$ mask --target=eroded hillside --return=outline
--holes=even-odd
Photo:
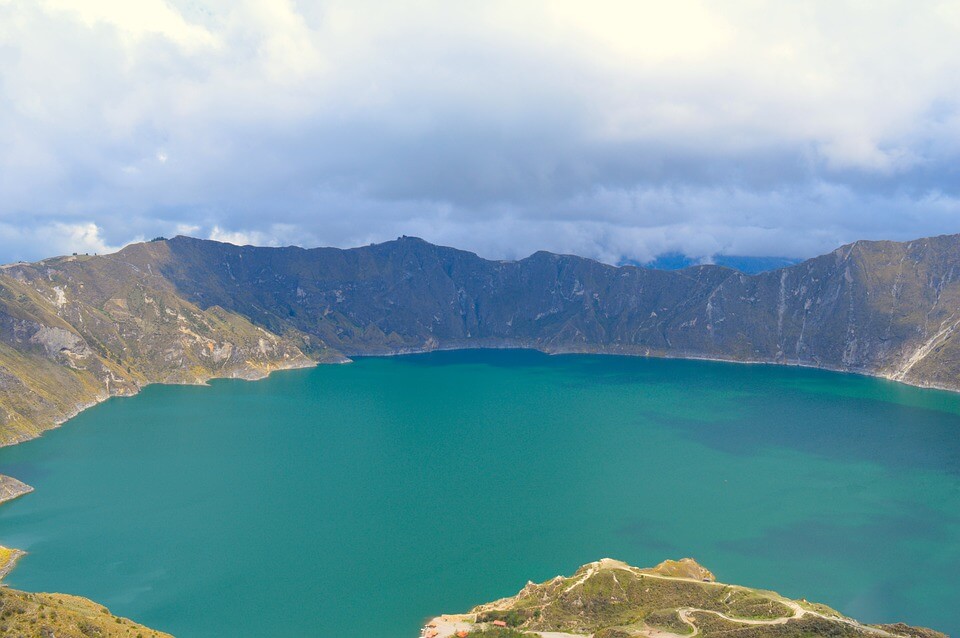
[[[411,238],[350,250],[244,247],[183,237],[132,245],[113,255],[64,257],[0,268],[0,444],[26,440],[108,396],[132,394],[147,383],[201,383],[213,377],[257,378],[273,370],[341,360],[355,354],[384,354],[462,347],[528,347],[550,352],[598,352],[797,364],[878,375],[914,384],[960,389],[960,235],[906,242],[860,242],[794,266],[752,276],[718,266],[699,266],[672,272],[611,266],[578,257],[540,252],[520,261],[496,261]]]

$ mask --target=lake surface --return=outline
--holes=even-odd
[[[14,588],[83,594],[135,620],[182,637],[348,635],[414,638],[424,618],[513,594],[529,579],[541,581],[607,555],[646,567],[668,558],[695,557],[723,580],[821,601],[868,622],[903,620],[960,635],[960,395],[912,388],[877,379],[793,368],[598,356],[549,356],[527,351],[467,351],[359,360],[352,364],[278,373],[261,382],[215,381],[211,387],[152,386],[136,397],[110,400],[33,442],[0,450],[0,470],[34,485],[36,492],[0,508],[0,543],[30,551],[7,581]]]

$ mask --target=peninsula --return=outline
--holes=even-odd
[[[424,638],[648,638],[675,638],[696,636],[734,638],[805,638],[817,636],[880,638],[946,638],[943,633],[902,624],[868,625],[847,617],[826,606],[802,600],[792,600],[773,592],[719,583],[711,572],[691,559],[665,561],[653,568],[640,569],[616,560],[603,559],[583,566],[569,577],[558,576],[542,584],[529,583],[515,596],[478,606],[466,614],[444,615],[430,620],[422,630]]]

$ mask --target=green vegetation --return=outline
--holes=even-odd
[[[5,575],[14,567],[17,561],[24,553],[19,550],[11,549],[6,547],[0,546],[0,580],[2,580]]]
[[[632,638],[666,632],[678,635],[697,635],[730,638],[804,638],[830,636],[839,638],[872,636],[928,638],[944,638],[943,634],[904,625],[886,626],[883,633],[844,617],[826,607],[793,601],[771,592],[715,582],[711,573],[691,560],[665,562],[652,569],[639,569],[618,561],[605,559],[583,566],[570,577],[558,577],[540,584],[529,584],[515,596],[478,607],[470,614],[455,618],[462,622],[474,622],[476,627],[471,636],[518,636],[526,632],[558,632],[597,638]],[[507,623],[507,628],[492,627],[493,620]]]
[[[86,637],[105,638],[138,636],[142,638],[169,638],[168,635],[146,628],[131,621],[111,614],[107,608],[80,597],[59,594],[27,593],[0,586],[0,635],[5,636],[47,638],[77,638]],[[24,552],[0,546],[0,578],[1,580]]]
[[[728,616],[746,619],[772,619],[793,616],[793,610],[769,595],[745,591],[738,591],[728,604]]]
[[[691,627],[682,621],[676,609],[663,609],[648,613],[644,619],[645,624],[650,627],[677,634],[691,634],[693,631]]]
[[[114,255],[81,259],[70,257],[48,260],[39,264],[22,264],[0,268],[0,444],[18,443],[62,422],[88,406],[112,396],[135,394],[146,383],[202,383],[213,377],[258,378],[275,369],[306,366],[313,363],[291,339],[266,332],[243,317],[217,306],[202,308],[186,300],[148,264],[142,268]],[[165,241],[142,245],[160,251]]]
[[[704,636],[721,636],[733,638],[809,638],[817,637],[846,638],[864,638],[875,635],[865,629],[859,629],[853,626],[812,616],[807,616],[782,624],[760,625],[745,625],[725,620],[713,614],[700,612],[693,612],[693,621]],[[939,638],[945,638],[941,633]]]
[[[137,635],[143,638],[172,638],[167,634],[155,631],[126,619],[113,615],[105,608],[83,598],[58,594],[35,594],[0,588],[0,635],[45,638],[84,638],[88,637],[105,638],[132,638]]]
[[[519,626],[538,617],[540,613],[540,609],[530,609],[519,608],[507,610],[493,610],[478,614],[478,622],[491,622],[499,620],[504,621],[508,626],[513,627]]]
[[[510,628],[492,627],[487,627],[469,632],[469,638],[530,638],[530,634],[520,632]]]

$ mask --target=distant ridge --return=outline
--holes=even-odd
[[[7,444],[31,438],[108,396],[133,394],[149,382],[200,383],[214,377],[257,378],[276,369],[307,366],[363,354],[389,354],[465,347],[522,347],[551,352],[594,352],[802,365],[876,375],[916,385],[960,390],[960,236],[950,235],[907,242],[861,241],[795,265],[750,276],[718,265],[698,265],[675,271],[611,266],[580,257],[539,252],[519,261],[494,261],[411,237],[358,248],[263,248],[181,237],[134,244],[112,255],[61,257],[0,267],[0,442]]]

